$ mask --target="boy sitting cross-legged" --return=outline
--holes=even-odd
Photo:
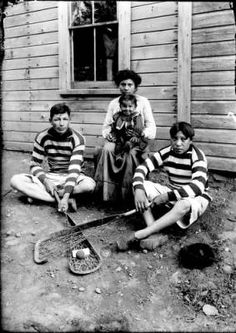
[[[142,213],[146,224],[146,227],[133,233],[128,237],[117,242],[118,250],[123,251],[138,243],[143,248],[152,250],[158,245],[157,236],[152,234],[159,233],[162,229],[177,223],[180,228],[187,228],[198,219],[199,216],[203,214],[212,199],[207,192],[208,175],[206,158],[203,152],[192,143],[194,135],[194,130],[190,124],[185,122],[178,122],[170,128],[170,138],[171,144],[167,147],[161,149],[148,158],[140,165],[136,169],[133,179],[134,199],[136,210]],[[151,172],[161,167],[167,172],[169,180],[169,186],[165,186],[146,180],[147,175]],[[157,206],[164,204],[169,206],[169,211],[155,221],[150,206],[150,202]]]

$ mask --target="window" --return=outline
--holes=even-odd
[[[112,84],[113,76],[118,70],[130,67],[130,1],[111,1],[82,1],[58,2],[59,10],[59,44],[60,90],[61,94],[102,94],[117,93],[116,87]]]

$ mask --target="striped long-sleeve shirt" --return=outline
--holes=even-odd
[[[77,177],[78,177],[81,171],[81,166],[83,161],[83,157],[85,146],[85,138],[79,133],[70,128],[63,135],[59,135],[51,126],[51,128],[44,130],[38,134],[35,139],[30,166],[30,170],[33,175],[39,178],[42,183],[46,177],[46,173],[42,165],[46,157],[47,159],[49,170],[49,172],[58,173],[68,173],[65,185],[65,192],[70,193],[73,191]]]
[[[208,180],[207,160],[203,152],[194,145],[190,145],[188,151],[181,155],[176,155],[170,146],[161,149],[150,157],[145,160],[143,164],[139,165],[136,169],[133,179],[133,184],[134,190],[138,188],[144,189],[143,183],[148,173],[153,171],[161,166],[165,170],[168,176],[170,188],[171,189],[168,193],[168,197],[170,201],[176,201],[185,197],[195,197],[201,195],[205,197],[209,200],[211,200],[210,196],[206,192]]]

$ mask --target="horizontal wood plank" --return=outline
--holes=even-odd
[[[14,59],[5,59],[3,63],[2,70],[2,71],[9,70],[13,70],[29,68],[39,68],[58,67],[58,56],[56,55],[47,55],[49,56],[36,57],[32,58]]]
[[[8,59],[27,58],[33,57],[35,56],[37,57],[41,55],[44,56],[49,55],[53,55],[58,54],[58,44],[51,44],[47,45],[42,45],[30,47],[18,48],[11,50],[13,49],[7,49],[5,53],[5,58]]]
[[[178,25],[177,19],[177,15],[175,14],[176,15],[169,16],[150,18],[146,18],[141,20],[133,21],[131,27],[131,32],[132,34],[141,33],[152,31],[161,31],[165,30],[176,29]]]
[[[52,90],[59,89],[59,83],[58,79],[50,78],[44,79],[36,79],[30,80],[26,79],[24,80],[8,81],[4,81],[2,84],[2,91],[24,91],[22,90],[30,91],[34,90],[47,89]]]
[[[234,40],[235,27],[232,25],[228,26],[218,27],[199,29],[195,30],[192,31],[192,42],[196,44],[197,43],[215,42],[218,41],[230,41]]]
[[[204,13],[216,11],[226,10],[230,8],[229,3],[228,1],[193,1],[193,8],[192,10],[193,14]]]
[[[234,69],[235,63],[235,56],[218,56],[220,57],[216,57],[198,58],[192,59],[192,72],[212,71],[225,71]]]
[[[151,59],[147,60],[143,59],[135,61],[133,59],[131,62],[131,68],[141,74],[144,73],[155,72],[175,72],[177,69],[177,60],[176,58],[172,58],[170,59]]]
[[[23,1],[25,2],[20,2],[15,5],[11,6],[8,6],[6,9],[6,13],[7,17],[8,17],[25,13],[26,11],[30,13],[35,11],[37,12],[41,10],[44,10],[48,8],[57,8],[57,1]]]
[[[192,90],[192,100],[213,100],[217,101],[224,100],[231,100],[235,101],[236,99],[235,88],[234,86],[230,87],[225,87],[221,86],[223,87],[193,87]]]
[[[158,45],[141,47],[133,48],[131,50],[131,59],[134,60],[152,59],[165,58],[175,58],[177,57],[177,53],[176,44],[168,44],[166,45]]]
[[[175,100],[176,98],[176,87],[173,86],[169,87],[146,87],[140,86],[139,91],[141,95],[145,96],[150,99],[166,99],[171,100],[171,99]]]
[[[234,23],[234,15],[232,10],[224,10],[226,11],[221,11],[205,13],[196,15],[193,15],[192,20],[192,25],[193,29],[197,29],[207,27],[218,27],[231,24],[233,25]]]
[[[226,115],[233,113],[235,113],[236,115],[236,100],[232,101],[221,101],[215,100],[217,101],[192,101],[191,104],[191,110],[192,114],[199,114]]]
[[[144,6],[136,7],[132,8],[132,21],[141,19],[146,18],[158,17],[163,16],[172,15],[177,13],[177,3],[175,2],[170,1],[166,2],[162,2],[158,2]]]
[[[132,47],[137,47],[141,46],[141,47],[145,46],[154,45],[159,45],[172,43],[176,43],[177,41],[177,31],[175,30],[169,30],[165,31],[159,31],[143,33],[135,34],[131,35],[131,39]]]
[[[227,171],[236,172],[236,159],[227,158],[215,157],[208,157],[208,165],[209,170],[215,170],[220,171],[218,170]]]
[[[203,43],[197,44],[193,44],[192,47],[192,56],[193,58],[200,57],[206,57],[221,56],[234,55],[235,53],[235,41],[223,41],[221,42]]]
[[[58,18],[57,9],[55,8],[46,8],[42,10],[35,12],[24,12],[21,14],[13,16],[7,17],[4,23],[4,27],[7,28],[11,27],[20,26],[27,24],[37,23],[39,22],[43,23],[46,21],[54,20]]]
[[[153,68],[153,73],[143,74],[142,77],[142,85],[145,86],[167,86],[176,85],[177,81],[177,73],[155,73]]]
[[[192,87],[195,86],[221,86],[234,85],[235,75],[235,70],[233,66],[231,70],[232,71],[220,71],[208,72],[192,73]]]
[[[200,114],[202,115],[192,115],[191,120],[191,122],[194,128],[217,129],[235,129],[236,131],[236,115],[235,117],[235,121],[233,121],[233,117],[229,114],[221,115],[204,115]]]
[[[43,34],[51,32],[57,32],[58,30],[58,22],[57,20],[54,20],[46,22],[42,23],[38,23],[30,25],[25,25],[18,27],[8,28],[4,29],[5,38],[16,38],[24,36],[31,36],[35,34]]]
[[[6,40],[4,44],[5,50],[13,48],[21,48],[19,47],[42,45],[53,44],[58,43],[58,32],[49,32],[46,34],[35,35],[28,37],[30,36],[26,36],[15,38],[10,38]]]
[[[19,80],[30,79],[54,78],[54,79],[59,77],[59,72],[58,67],[51,67],[46,69],[44,68],[37,68],[31,69],[33,68],[28,68],[16,70],[3,71],[2,73],[2,77],[3,81],[15,80],[15,81]]]

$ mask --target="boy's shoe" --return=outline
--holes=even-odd
[[[77,207],[76,200],[74,198],[70,198],[68,202],[69,207],[72,212],[76,212],[77,211]]]
[[[146,250],[152,251],[159,246],[160,246],[167,242],[168,241],[168,237],[167,235],[155,234],[144,239],[140,240],[140,247],[143,249],[148,249]]]
[[[116,241],[116,246],[118,251],[126,251],[130,249],[135,249],[139,247],[139,242],[140,240],[136,238],[134,233],[133,233],[127,237],[121,238],[120,240]]]

